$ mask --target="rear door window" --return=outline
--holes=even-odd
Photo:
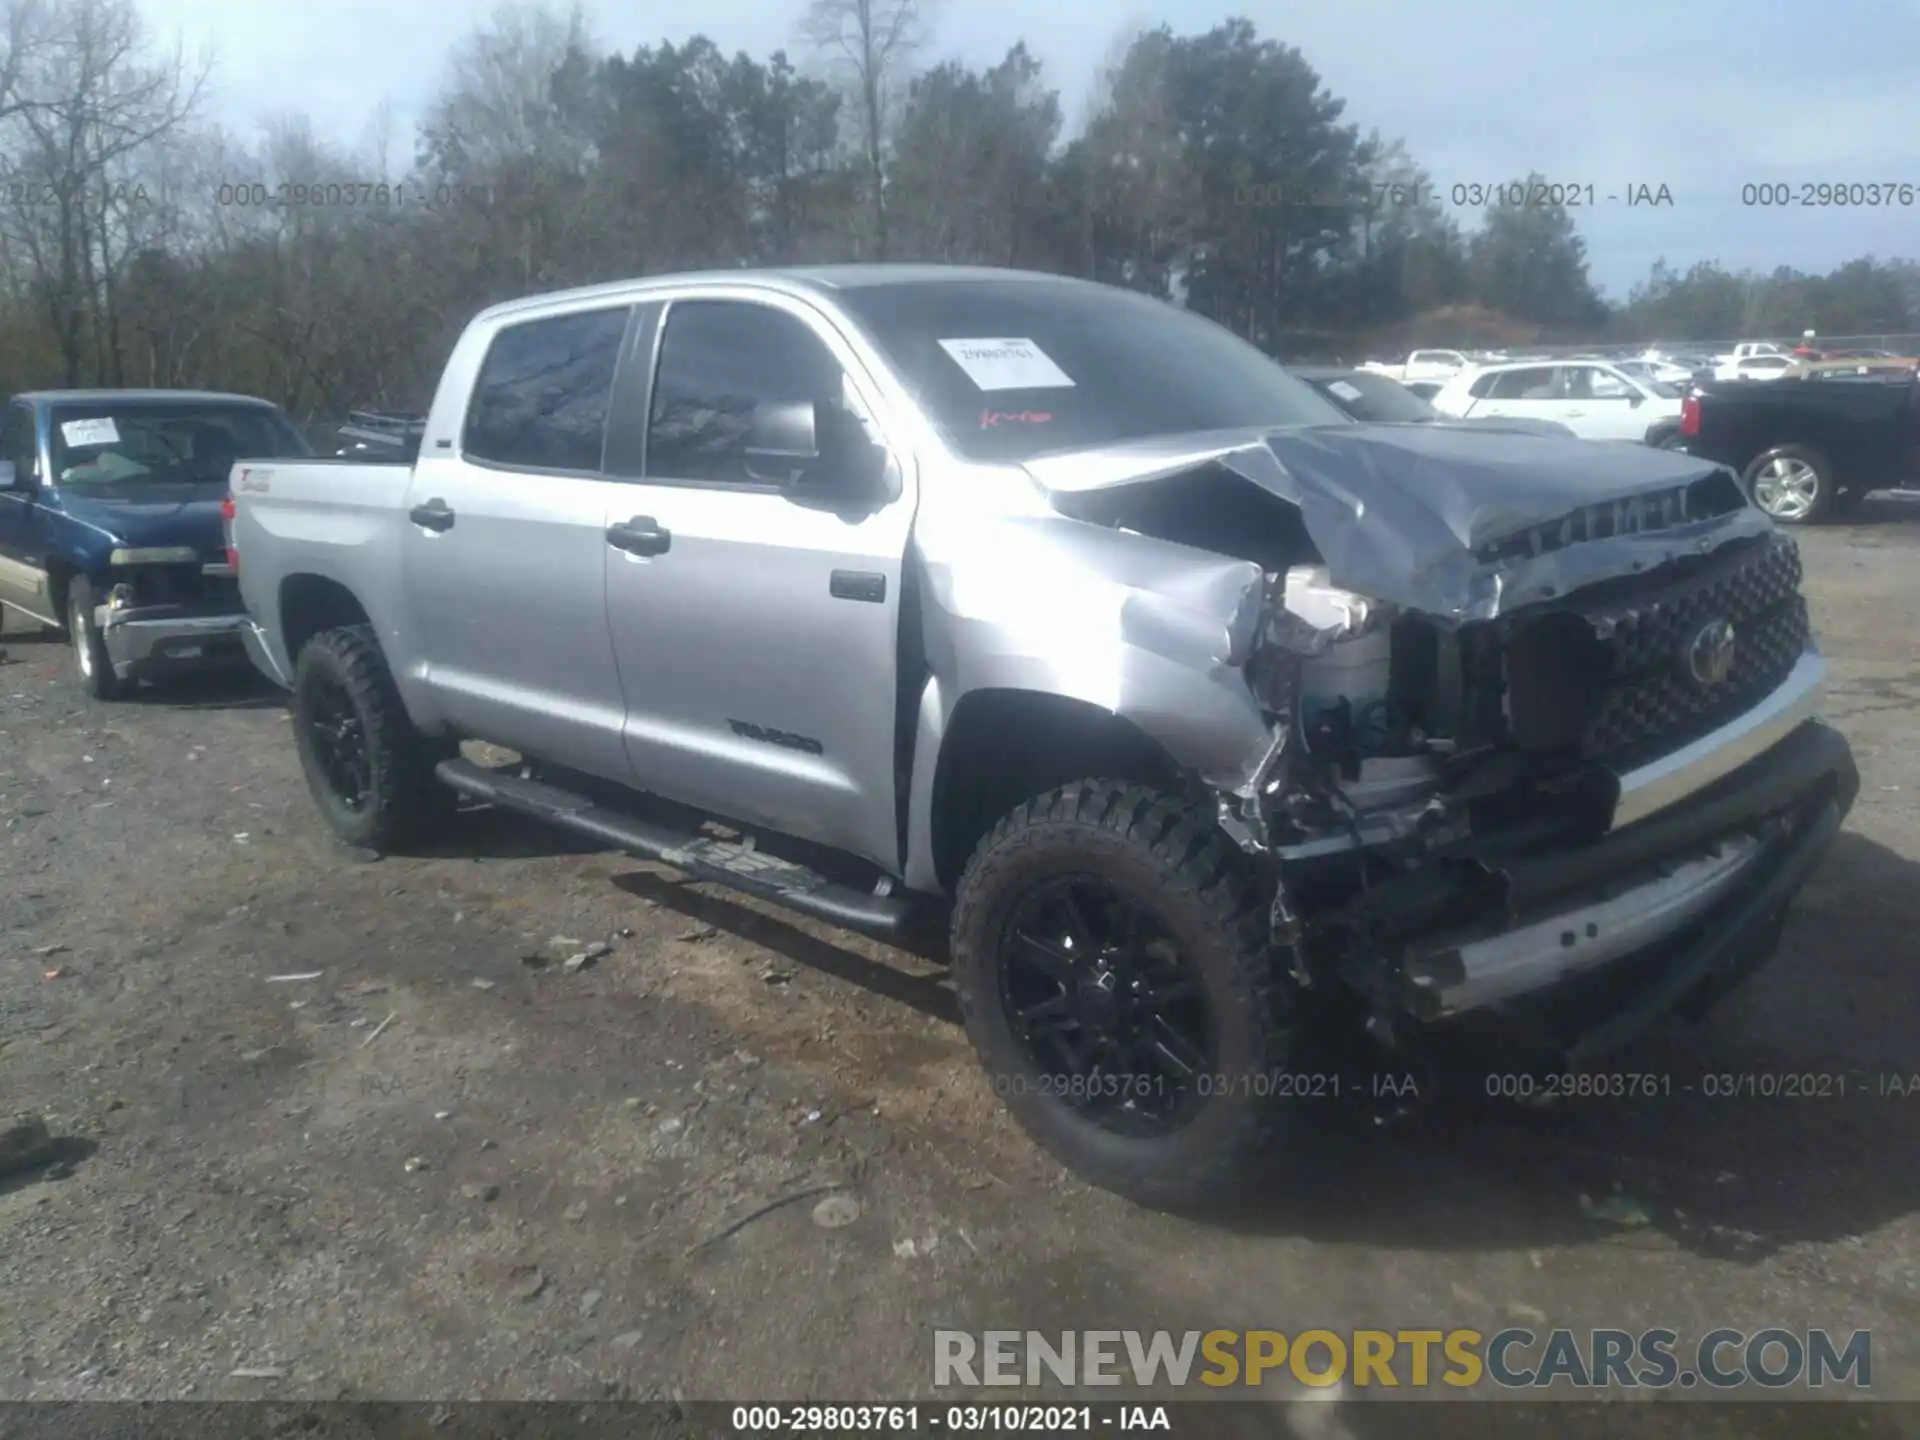
[[[1553,367],[1535,367],[1499,372],[1494,378],[1494,383],[1489,398],[1511,400],[1548,400],[1556,398],[1555,371]]]
[[[502,468],[597,473],[601,466],[610,391],[629,317],[627,306],[543,318],[502,328],[493,338],[469,403],[462,438],[462,454],[468,459]]]

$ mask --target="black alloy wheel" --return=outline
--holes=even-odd
[[[454,813],[457,797],[433,775],[438,760],[455,752],[451,738],[428,739],[412,724],[371,627],[363,624],[324,631],[299,648],[293,680],[294,733],[311,793],[336,837],[351,847],[383,851],[426,837]]]
[[[1071,875],[1039,883],[1013,907],[1003,934],[999,967],[1000,998],[1025,1059],[1064,1102],[1103,1128],[1134,1137],[1172,1131],[1182,1123],[1216,1064],[1216,1027],[1202,978],[1163,924],[1149,910],[1095,875]]]
[[[373,777],[365,724],[346,686],[330,676],[317,678],[306,691],[309,710],[307,726],[316,764],[335,799],[344,809],[355,814],[363,813],[373,790]]]
[[[1304,1130],[1307,1108],[1299,1104],[1305,1014],[1276,964],[1268,918],[1274,883],[1221,830],[1214,815],[1193,800],[1129,780],[1087,778],[1036,796],[1012,809],[980,840],[958,880],[951,926],[952,975],[966,1029],[995,1093],[1033,1139],[1082,1178],[1145,1205],[1176,1210],[1202,1209],[1245,1193]]]

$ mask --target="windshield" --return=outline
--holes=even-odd
[[[953,281],[851,287],[835,297],[867,331],[955,451],[975,461],[1020,461],[1045,452],[1093,446],[1158,435],[1243,427],[1286,427],[1351,423],[1340,410],[1258,350],[1218,326],[1156,299],[1103,287],[1018,280]]]
[[[51,455],[53,483],[66,488],[134,480],[188,484],[224,481],[235,459],[245,457],[306,456],[311,448],[278,411],[262,405],[183,404],[176,402],[124,403],[108,402],[58,406],[51,415]]]
[[[1405,386],[1386,377],[1356,372],[1327,379],[1315,379],[1308,382],[1356,420],[1368,422],[1404,423],[1433,421],[1439,413],[1425,400]]]

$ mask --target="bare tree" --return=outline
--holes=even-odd
[[[514,3],[496,8],[488,24],[474,31],[454,50],[442,89],[422,123],[422,157],[444,177],[464,178],[475,173],[494,174],[504,167],[522,163],[576,167],[584,157],[572,127],[566,124],[552,90],[553,77],[571,52],[592,46],[586,23],[578,6],[564,12],[536,3]]]
[[[888,227],[885,188],[885,154],[895,107],[914,57],[927,41],[928,25],[920,0],[813,0],[802,26],[805,38],[843,74],[852,92],[867,180],[870,227],[875,259],[885,261],[888,253]]]
[[[33,15],[32,44],[19,59],[9,120],[26,142],[1,159],[12,187],[7,227],[32,266],[52,326],[67,385],[79,384],[90,338],[96,374],[120,369],[113,278],[122,255],[113,248],[113,214],[139,198],[117,188],[129,159],[166,138],[184,123],[198,103],[206,72],[189,70],[177,50],[169,57],[147,60],[142,27],[131,0],[59,0]]]

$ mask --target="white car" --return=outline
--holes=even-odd
[[[1456,350],[1416,350],[1410,353],[1406,361],[1397,365],[1369,362],[1357,368],[1405,383],[1425,381],[1445,381],[1469,365],[1466,355]]]
[[[1793,356],[1778,354],[1751,355],[1715,366],[1713,375],[1716,380],[1730,380],[1745,379],[1768,380],[1780,378],[1795,362]]]
[[[1552,420],[1567,425],[1579,438],[1663,444],[1677,436],[1683,403],[1678,392],[1657,381],[1636,378],[1607,361],[1572,360],[1555,362],[1516,362],[1475,368],[1452,377],[1430,401],[1438,411],[1460,418],[1498,417]]]
[[[1619,369],[1633,378],[1644,380],[1650,379],[1671,386],[1681,386],[1691,382],[1695,370],[1686,365],[1669,360],[1628,359],[1611,362]]]
[[[1715,368],[1734,365],[1751,358],[1773,356],[1791,358],[1789,351],[1776,343],[1768,341],[1744,341],[1738,343],[1729,351],[1712,356]]]

